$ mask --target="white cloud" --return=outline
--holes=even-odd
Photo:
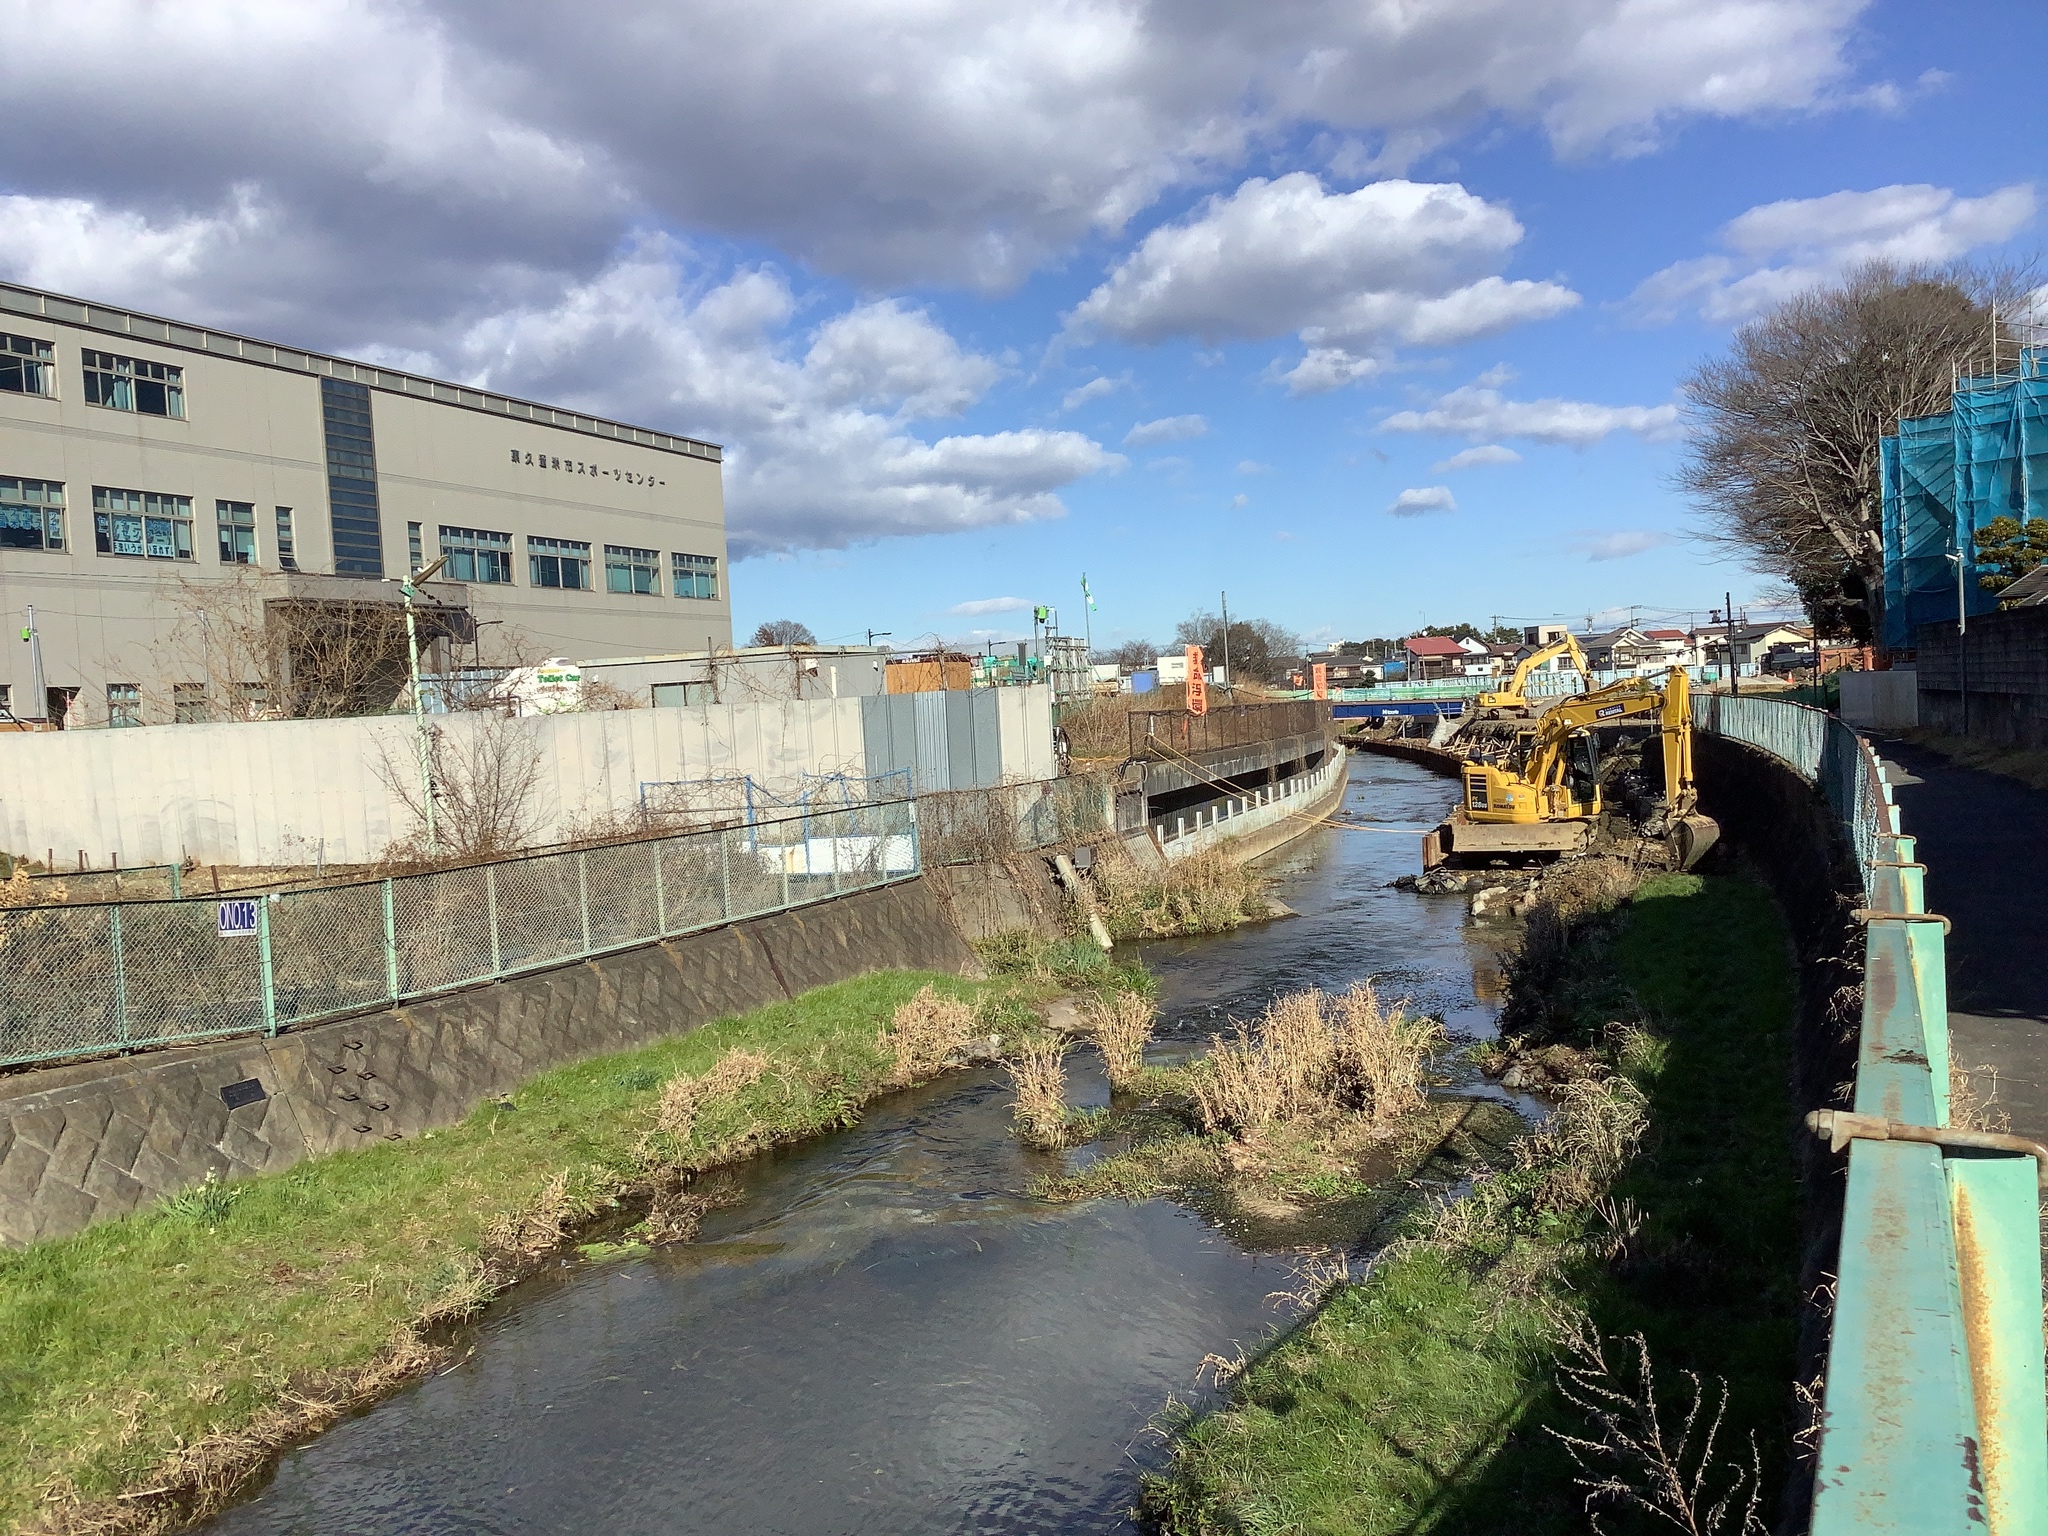
[[[1273,180],[1253,177],[1231,194],[1211,197],[1187,219],[1154,229],[1069,316],[1070,331],[1079,337],[1099,332],[1142,345],[1186,334],[1210,342],[1298,333],[1309,353],[1285,378],[1298,393],[1338,387],[1381,371],[1394,345],[1448,346],[1560,313],[1580,300],[1557,282],[1508,281],[1493,273],[1523,236],[1514,216],[1453,183],[1376,182],[1349,193],[1328,193],[1314,175],[1297,171]]]
[[[1440,512],[1446,513],[1456,511],[1457,505],[1450,488],[1442,486],[1403,489],[1386,510],[1395,517],[1411,517]]]
[[[1233,496],[1229,506],[1234,510],[1245,508],[1249,503],[1250,497],[1242,492]]]
[[[1521,463],[1522,455],[1502,445],[1488,444],[1462,450],[1433,465],[1432,471],[1442,473],[1482,466]]]
[[[1585,554],[1588,560],[1596,562],[1625,558],[1665,546],[1675,541],[1676,535],[1656,530],[1624,530],[1602,533],[1583,533],[1574,538],[1573,549]]]
[[[1924,184],[1899,184],[1864,192],[1845,191],[1808,199],[1786,200],[1754,207],[1723,226],[1717,240],[1729,254],[1689,258],[1666,267],[1640,283],[1627,305],[1645,323],[1668,322],[1689,311],[1711,322],[1739,322],[1803,289],[1830,280],[1856,264],[1872,260],[1938,264],[2005,241],[2032,222],[2038,207],[2034,186],[2019,182],[1976,198],[1960,198],[1950,189]]]
[[[1247,459],[1239,462],[1236,467],[1236,472],[1241,475],[1257,475],[1270,472],[1273,466],[1253,460]]]
[[[1205,435],[1209,429],[1206,418],[1198,413],[1156,419],[1134,425],[1123,439],[1124,446],[1141,447],[1195,439]]]
[[[885,299],[828,318],[803,339],[789,332],[800,302],[778,273],[744,269],[711,286],[692,276],[686,251],[665,237],[650,235],[590,284],[577,285],[544,306],[510,310],[476,322],[447,344],[442,368],[478,382],[719,439],[727,445],[725,485],[733,556],[806,547],[833,547],[887,535],[941,532],[1062,516],[1059,488],[1126,461],[1079,433],[1030,429],[924,438],[908,429],[911,421],[964,409],[999,371],[993,361],[964,350],[926,314]]]
[[[1099,376],[1065,393],[1060,406],[1061,412],[1071,412],[1094,400],[1105,397],[1129,386],[1131,382],[1131,375],[1126,373],[1117,377]]]
[[[1379,424],[1382,431],[1462,435],[1478,441],[1501,438],[1517,438],[1583,448],[1617,431],[1628,431],[1653,442],[1674,438],[1682,431],[1675,405],[1611,407],[1557,398],[1528,401],[1511,401],[1495,389],[1469,384],[1442,395],[1428,409],[1397,412]]]
[[[999,613],[1021,611],[1033,607],[1031,600],[1015,597],[998,597],[961,602],[946,610],[950,616],[976,617]]]

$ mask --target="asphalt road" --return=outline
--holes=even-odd
[[[1995,1097],[2017,1133],[2048,1138],[2048,794],[1993,773],[1955,766],[1937,754],[1897,741],[1879,741],[1904,831],[1917,839],[1917,858],[1927,866],[1925,885],[1928,910],[1948,916],[1953,926],[1947,944],[1951,1047],[1955,1064],[1970,1073],[1979,1098]]]

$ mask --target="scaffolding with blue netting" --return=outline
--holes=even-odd
[[[1881,441],[1885,620],[1883,642],[1891,648],[1912,647],[1917,625],[1992,612],[1998,596],[1982,587],[1975,535],[2000,516],[2025,522],[2048,516],[2048,347],[2022,347],[2018,368],[1958,383],[1948,412],[1900,420],[1897,435]]]

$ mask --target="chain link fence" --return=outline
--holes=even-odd
[[[981,861],[1090,839],[1110,831],[1111,790],[1106,779],[1089,773],[1069,777],[973,790],[928,793],[917,798],[924,860],[933,865]]]
[[[0,910],[0,1067],[250,1032],[264,1032],[492,980],[913,877],[921,866],[915,803],[904,800],[853,805],[784,819],[590,847],[372,881],[237,897],[42,906]]]

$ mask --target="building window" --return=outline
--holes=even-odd
[[[86,349],[83,354],[86,399],[88,404],[129,412],[180,419],[186,416],[181,367]]]
[[[209,718],[205,683],[174,683],[173,687],[174,723],[205,723]]]
[[[553,588],[587,590],[591,588],[591,544],[587,542],[528,536],[526,542],[529,555],[530,585],[536,588]]]
[[[676,553],[672,557],[672,589],[677,598],[713,599],[717,598],[717,559],[713,557]]]
[[[216,504],[220,559],[223,564],[252,565],[256,563],[254,505],[221,500]]]
[[[134,727],[142,725],[140,687],[134,684],[109,682],[106,687],[109,726],[116,728]]]
[[[439,527],[440,551],[447,561],[442,574],[447,579],[485,584],[508,584],[512,582],[512,536],[507,533],[444,526]]]
[[[0,391],[29,394],[48,397],[54,394],[55,371],[51,344],[34,338],[0,333]]]
[[[417,522],[407,522],[409,573],[416,574],[424,568],[423,540],[422,525]]]
[[[651,685],[652,703],[654,707],[695,707],[717,703],[714,686],[709,682],[678,682]]]
[[[265,718],[269,709],[269,689],[266,683],[258,681],[244,681],[236,684],[235,690],[237,713],[237,718],[246,721],[255,721]]]
[[[615,593],[659,594],[658,551],[617,546],[607,544],[605,548],[608,591]]]
[[[93,488],[96,547],[101,554],[171,560],[190,560],[193,556],[190,497],[97,487]]]
[[[64,489],[61,483],[0,476],[0,548],[15,548],[60,550],[64,548]]]
[[[279,505],[275,509],[275,519],[278,559],[280,567],[287,570],[297,570],[292,507]]]
[[[324,376],[321,381],[323,420],[328,473],[334,570],[337,574],[383,576],[380,512],[370,395],[366,385]]]

